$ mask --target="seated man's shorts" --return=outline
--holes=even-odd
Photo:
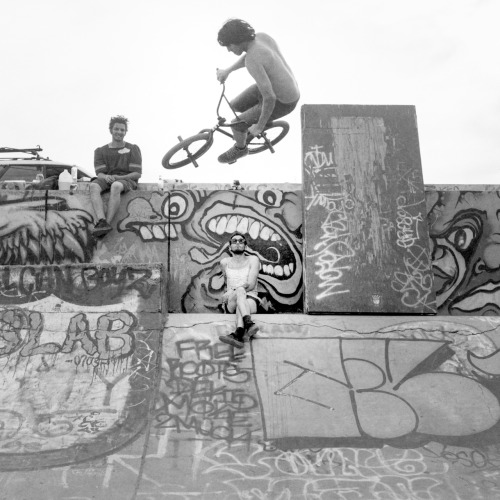
[[[136,190],[138,186],[137,182],[130,179],[120,179],[114,182],[120,182],[124,186],[123,192],[126,192]],[[103,193],[110,190],[111,185],[109,184],[103,179],[96,177],[91,182],[99,185]]]

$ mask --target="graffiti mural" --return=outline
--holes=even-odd
[[[435,304],[430,256],[427,243],[428,235],[425,219],[425,200],[414,107],[408,106],[362,106],[306,105],[302,107],[303,136],[304,213],[305,310],[314,313],[384,313],[435,314]]]
[[[131,291],[135,292],[140,301],[144,304],[155,295],[158,301],[160,278],[160,269],[158,265],[153,266],[148,264],[124,265],[107,265],[83,264],[82,265],[24,266],[6,266],[0,267],[0,304],[25,304],[53,296],[76,305],[83,305],[122,304]]]
[[[95,243],[92,236],[91,229],[93,222],[92,215],[81,206],[82,197],[72,196],[63,197],[55,192],[29,190],[23,191],[16,191],[0,190],[0,197],[0,261],[1,265],[21,265],[28,264],[32,265],[66,263],[76,263],[91,262]]]
[[[464,190],[430,191],[426,193],[434,278],[438,309],[439,314],[448,315],[498,315],[500,311],[500,222],[498,214],[500,213],[500,191],[482,191]]]
[[[144,427],[149,408],[158,341],[158,332],[142,331],[136,315],[124,310],[102,314],[89,313],[59,314],[43,313],[23,308],[0,308],[0,470],[24,470],[43,465],[52,467],[89,460],[118,448],[138,435]]]
[[[500,444],[498,436],[500,413],[500,392],[498,388],[500,321],[468,319],[453,322],[434,318],[346,317],[277,316],[257,315],[261,336],[243,351],[218,342],[218,335],[231,331],[231,320],[212,315],[170,315],[163,349],[162,376],[153,419],[147,460],[136,459],[146,477],[138,492],[153,498],[172,497],[292,499],[319,498],[367,498],[447,500],[451,498],[495,498],[500,491]],[[176,475],[159,476],[159,471],[174,470]]]
[[[384,498],[395,500],[491,499],[500,496],[500,453],[499,428],[500,319],[364,316],[255,315],[261,334],[243,351],[219,342],[217,337],[231,330],[232,318],[216,314],[170,314],[160,347],[158,333],[144,327],[140,315],[123,310],[75,313],[67,304],[56,314],[37,311],[35,302],[31,308],[3,307],[0,316],[0,419],[0,484],[5,498],[127,500],[173,498],[237,499]]]
[[[188,338],[177,340],[166,346],[159,395],[155,412],[154,425],[156,429],[170,429],[176,432],[190,430],[201,436],[205,436],[215,440],[222,440],[228,443],[252,442],[253,433],[260,428],[260,421],[258,417],[259,405],[255,394],[249,390],[253,377],[250,367],[241,367],[232,347],[218,343],[214,345],[207,339],[193,339]]]
[[[157,355],[162,324],[160,285],[161,266],[100,266],[76,264],[72,266],[5,266],[1,271],[0,295],[2,303],[0,307],[0,471],[33,469],[81,463],[109,453],[141,435],[151,406],[156,377]]]
[[[126,208],[126,215],[118,223],[118,231],[123,234],[132,232],[140,239],[143,245],[162,245],[165,261],[170,254],[169,266],[171,279],[169,307],[171,311],[196,312],[217,312],[223,292],[223,280],[219,262],[228,252],[228,238],[236,229],[247,236],[250,252],[256,254],[262,262],[257,285],[266,310],[279,312],[300,310],[302,295],[302,208],[300,192],[284,192],[278,189],[268,189],[256,191],[184,191],[175,189],[167,193],[153,192],[149,197],[137,196],[130,200]]]

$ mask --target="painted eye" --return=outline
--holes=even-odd
[[[468,250],[476,238],[476,233],[472,228],[468,227],[462,227],[455,230],[448,234],[446,238],[455,248],[461,252]]]
[[[278,190],[262,190],[257,192],[257,200],[261,203],[265,205],[275,207],[279,207],[281,204],[283,196],[282,192]]]
[[[170,217],[171,219],[175,219],[180,217],[184,215],[188,206],[188,203],[184,196],[179,194],[175,194],[170,197],[170,201],[166,203],[164,207],[165,215]]]

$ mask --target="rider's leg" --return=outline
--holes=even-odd
[[[234,111],[240,115],[232,121],[237,123],[243,121],[244,123],[232,127],[234,139],[237,147],[241,149],[245,147],[248,127],[257,122],[260,115],[260,111],[262,99],[260,92],[256,84],[254,84],[246,89],[239,95],[231,101],[231,105]]]
[[[236,113],[241,113],[253,107],[258,104],[261,100],[261,95],[256,84],[254,84],[246,89],[234,99],[230,102],[231,106]]]
[[[247,132],[250,125],[257,122],[260,116],[261,100],[260,93],[256,85],[252,85],[236,98],[232,101],[231,105],[236,112],[240,113],[238,117],[233,120],[232,125],[233,137],[235,141],[235,145],[218,157],[218,161],[222,163],[233,163],[248,154],[247,141]]]

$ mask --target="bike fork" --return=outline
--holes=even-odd
[[[189,159],[197,169],[198,165],[199,166],[196,160],[191,153],[188,148],[188,146],[187,146],[183,148],[185,150],[186,154]],[[179,142],[182,142],[183,140],[181,136],[176,137],[178,138]]]

